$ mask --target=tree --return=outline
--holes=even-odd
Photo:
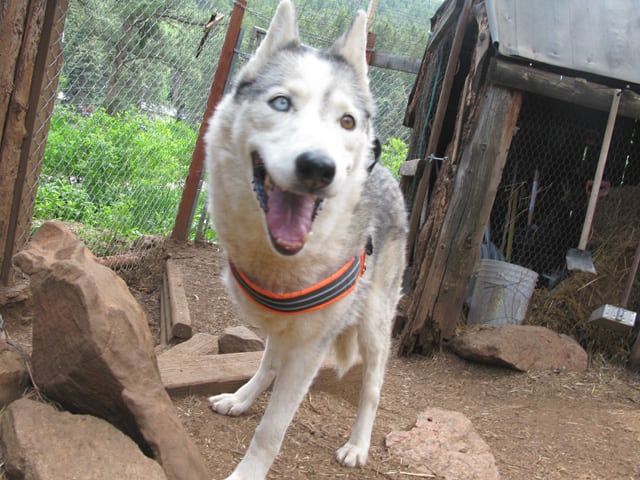
[[[202,107],[217,60],[209,55],[203,55],[200,60],[195,58],[196,49],[202,33],[202,27],[211,16],[212,11],[225,11],[196,1],[149,0],[132,2],[86,0],[71,5],[65,35],[65,60],[62,73],[64,98],[68,103],[93,109],[103,107],[110,113],[127,110],[131,106],[150,110],[156,114],[180,111],[194,123],[200,120]],[[211,35],[206,52],[218,52],[223,32],[219,29],[222,34]]]

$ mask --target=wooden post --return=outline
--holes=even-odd
[[[591,193],[589,199],[583,227],[578,247],[582,251],[586,250],[587,242],[590,236],[596,206],[600,190],[602,179],[608,156],[609,149],[618,111],[620,100],[621,90],[616,89],[612,96],[611,106],[601,147]],[[592,267],[595,272],[595,267]]]
[[[367,9],[367,31],[370,31],[373,23],[375,19],[378,3],[378,0],[371,0]]]
[[[165,310],[170,321],[166,323],[170,328],[167,340],[176,337],[184,340],[192,337],[192,327],[184,285],[183,277],[179,267],[173,259],[167,259],[165,265],[165,270],[163,282],[166,284],[166,290],[168,303]]]
[[[204,169],[205,150],[204,137],[208,127],[208,121],[223,95],[226,81],[230,73],[234,50],[240,30],[247,2],[243,0],[234,1],[234,7],[214,77],[195,148],[183,191],[171,237],[185,241],[188,237],[200,183]]]
[[[409,321],[403,330],[399,354],[405,355],[415,351],[424,352],[430,351],[442,341],[452,337],[461,314],[468,281],[479,255],[479,247],[485,227],[488,221],[507,156],[522,101],[522,93],[489,84],[482,100],[477,116],[471,120],[469,140],[460,147],[461,156],[453,180],[450,199],[435,208],[440,208],[443,214],[438,216],[443,219],[438,235],[432,235],[426,247],[433,255],[415,268],[420,269],[407,314]]]
[[[610,112],[612,94],[615,89],[609,86],[596,83],[576,76],[562,75],[515,63],[504,59],[491,58],[487,74],[489,81],[499,85],[532,93],[546,97],[605,112]],[[640,117],[640,95],[627,87],[622,93],[618,112],[620,116],[635,119]]]
[[[67,0],[33,0],[29,2],[12,2],[13,6],[0,22],[0,37],[3,41],[3,72],[0,76],[0,84],[4,81],[10,88],[2,91],[0,99],[0,115],[2,131],[0,139],[0,196],[3,200],[0,213],[0,284],[5,286],[11,283],[12,257],[28,240],[38,178],[41,166],[47,130],[54,103],[61,62],[61,37],[68,4]],[[14,25],[25,26],[23,31],[15,31]],[[18,4],[23,6],[19,9],[14,7]],[[46,85],[45,78],[50,80]]]
[[[22,41],[23,35],[23,31],[17,28],[24,25],[28,3],[26,2],[11,2],[3,6],[2,16],[0,16],[0,47],[0,64],[2,67],[0,70],[0,91],[0,140],[4,131],[6,117],[9,112],[8,106],[11,98],[14,85],[15,71]],[[0,175],[0,183],[7,177],[1,176]],[[0,164],[0,169],[4,166]],[[14,24],[16,28],[12,28]]]
[[[473,0],[465,0],[457,25],[449,56],[437,105],[426,152],[427,155],[437,154],[436,149],[440,140],[441,131],[449,101],[453,80],[457,67],[466,27],[468,23]],[[430,180],[432,165],[428,165],[419,181],[409,221],[409,228],[407,246],[408,265],[412,265],[415,241],[419,231],[422,208],[426,198]]]

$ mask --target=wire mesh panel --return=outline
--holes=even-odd
[[[226,26],[224,20],[210,30],[200,54],[196,56],[203,35],[203,27],[215,12],[219,14],[228,10],[227,2],[171,2],[161,1],[125,2],[82,2],[70,0],[64,36],[64,62],[40,178],[34,216],[34,225],[49,219],[65,220],[97,255],[108,255],[130,248],[135,239],[146,234],[163,235],[170,231],[195,142],[198,129]]]
[[[396,174],[401,162],[406,159],[407,145],[411,130],[402,126],[408,99],[415,80],[415,74],[370,66],[369,71],[370,84],[376,103],[376,115],[374,123],[376,134],[382,145],[382,161]],[[375,51],[383,52],[416,59],[421,57],[428,38],[429,19],[441,1],[435,0],[420,4],[420,10],[410,3],[380,2],[371,30],[376,33]],[[302,42],[321,49],[329,47],[347,29],[357,9],[367,9],[369,0],[357,0],[349,3],[341,2],[333,3],[313,0],[295,2],[300,35]],[[257,47],[272,18],[277,2],[248,2],[243,21],[241,41],[236,53],[237,57],[234,63],[234,74],[249,59]],[[197,227],[196,238],[207,238],[207,221],[200,221]],[[206,215],[202,192],[196,217],[202,220]]]
[[[58,88],[48,88],[56,105],[52,116],[39,181],[27,187],[37,192],[33,220],[34,228],[46,220],[57,219],[67,222],[94,253],[104,256],[149,245],[135,240],[148,234],[161,237],[171,231],[218,59],[234,3],[227,0],[141,0],[133,2],[81,0],[70,0],[62,45],[64,60]],[[430,16],[441,2],[437,0],[426,2],[398,2],[390,0],[379,2],[375,21],[370,29],[377,33],[376,50],[419,59],[426,43]],[[392,152],[404,160],[408,130],[402,126],[402,120],[415,75],[371,67],[371,84],[378,103],[377,132],[384,143],[395,142]],[[357,9],[367,9],[369,2],[365,0],[350,2],[302,0],[296,2],[302,40],[319,47],[326,47],[345,30]],[[236,69],[252,54],[259,39],[253,28],[267,29],[278,0],[248,1],[243,23],[243,40],[237,52]],[[194,225],[202,224],[205,198],[203,194],[195,208]],[[43,120],[40,148],[44,150],[48,124]],[[202,237],[209,238],[215,233],[207,232]],[[51,61],[61,61],[61,55]]]
[[[486,251],[538,272],[545,283],[553,285],[566,271],[566,254],[568,249],[577,247],[584,222],[588,200],[599,156],[608,114],[531,94],[525,94],[518,125],[492,211],[490,225],[485,237]],[[633,119],[617,117],[604,173],[600,196],[605,197],[611,188],[626,185],[637,185],[640,179],[639,146],[640,125]]]

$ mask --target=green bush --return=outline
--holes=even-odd
[[[95,112],[82,112],[70,107],[57,107],[52,118],[36,202],[34,216],[35,222],[54,219],[83,224],[93,232],[100,231],[124,244],[142,234],[165,234],[171,231],[181,195],[183,181],[186,176],[198,132],[181,122],[154,119],[136,110],[110,116],[102,109]],[[93,253],[102,254],[112,253],[101,239],[99,245],[107,250]],[[83,238],[89,245],[96,239]]]
[[[389,138],[385,144],[382,147],[381,157],[380,161],[399,179],[399,169],[402,162],[406,160],[408,148],[404,141],[398,138]]]
[[[72,183],[65,178],[57,177],[47,177],[41,176],[40,183],[34,213],[34,218],[39,219],[68,219],[72,218],[76,221],[81,222],[92,223],[95,212],[95,206],[91,201],[85,189],[78,185]]]

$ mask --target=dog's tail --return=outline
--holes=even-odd
[[[357,327],[351,326],[339,334],[334,342],[333,347],[335,361],[338,378],[342,378],[359,359],[359,353]]]

